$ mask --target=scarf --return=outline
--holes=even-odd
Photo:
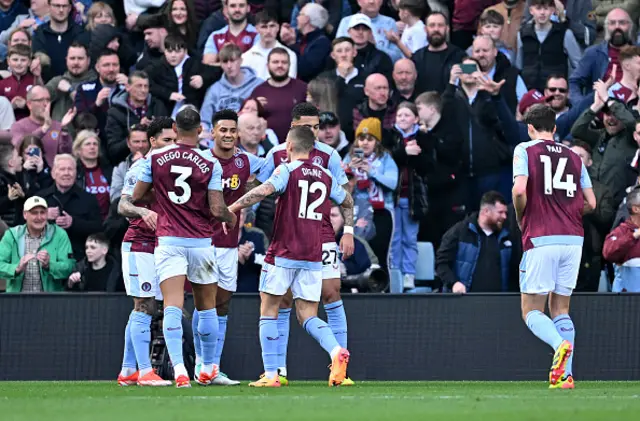
[[[359,168],[354,168],[353,170],[357,183],[357,188],[360,190],[368,190],[369,200],[374,210],[377,209],[384,209],[384,193],[381,187],[369,179],[368,173]],[[370,171],[373,167],[373,164],[377,157],[375,153],[372,153],[369,157],[365,157],[369,165]]]

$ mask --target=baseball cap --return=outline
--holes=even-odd
[[[355,27],[359,25],[364,25],[368,27],[369,29],[373,30],[373,25],[371,19],[366,15],[361,13],[357,13],[352,16],[349,21],[348,29],[354,28]]]
[[[319,122],[320,128],[323,128],[327,126],[334,127],[340,124],[339,118],[337,117],[335,113],[327,111],[323,112],[321,112],[319,116]]]
[[[527,92],[522,98],[519,103],[518,107],[520,114],[524,115],[524,114],[532,105],[544,103],[549,99],[543,95],[540,91],[533,89]]]
[[[46,209],[48,206],[46,201],[42,198],[38,196],[33,196],[26,200],[23,207],[24,211],[29,211],[37,207],[42,207]]]

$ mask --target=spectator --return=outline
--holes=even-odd
[[[72,155],[66,154],[61,154],[56,156],[52,171],[52,177],[55,184],[39,193],[38,196],[42,197],[48,204],[47,219],[67,232],[75,260],[80,260],[84,258],[84,246],[86,239],[89,235],[100,231],[102,227],[99,205],[94,195],[89,194],[76,185],[76,162]]]
[[[138,20],[138,25],[144,34],[145,45],[142,53],[138,59],[135,66],[136,70],[145,70],[152,65],[160,61],[164,58],[164,43],[165,39],[168,34],[167,30],[168,26],[164,15],[160,14],[154,15],[145,15]]]
[[[622,69],[622,76],[620,80],[612,84],[609,89],[609,96],[618,100],[626,104],[635,99],[637,101],[638,82],[640,79],[640,46],[624,45],[619,51],[618,60]],[[613,82],[611,75],[607,83]]]
[[[190,55],[195,55],[196,51],[195,47],[197,43],[199,23],[192,0],[169,0],[164,8],[166,16],[165,20],[169,22],[168,28],[170,33],[177,34],[183,37],[189,49]]]
[[[567,112],[570,108],[568,98],[569,98],[568,85],[568,81],[564,76],[551,74],[547,79],[544,94],[547,103],[556,113],[556,118]]]
[[[198,34],[197,49],[199,53],[203,52],[206,44],[210,36],[213,32],[221,29],[227,25],[227,19],[228,13],[227,0],[221,0],[222,7],[215,11],[211,14],[204,17],[198,16],[202,23]],[[196,0],[196,10],[199,9],[199,5],[203,0]]]
[[[26,98],[27,102],[27,107],[30,111],[29,117],[16,122],[11,126],[12,142],[16,148],[20,148],[21,143],[24,136],[32,134],[41,138],[44,146],[43,154],[48,166],[52,168],[55,154],[71,152],[72,140],[67,131],[75,116],[74,110],[70,110],[63,118],[61,122],[52,119],[50,115],[50,95],[47,89],[43,86],[34,86],[27,94]]]
[[[340,258],[341,277],[348,277],[352,279],[360,277],[368,277],[372,263],[363,239],[354,236],[354,252],[348,259]],[[339,244],[343,235],[345,220],[340,206],[332,205],[330,212],[330,218],[337,242]]]
[[[389,136],[383,136],[382,144],[391,154],[400,172],[398,194],[394,211],[394,234],[392,240],[392,268],[399,272],[398,280],[403,279],[402,284],[392,281],[397,277],[392,276],[391,293],[403,293],[403,288],[411,289],[415,288],[416,263],[418,255],[417,241],[420,220],[426,216],[428,208],[427,197],[426,176],[433,166],[432,156],[427,155],[424,133],[420,131],[418,110],[416,106],[409,102],[401,102],[396,112],[396,120]],[[421,149],[425,146],[425,152]]]
[[[396,105],[390,103],[389,99],[390,95],[388,80],[382,74],[373,74],[366,78],[364,90],[365,98],[353,111],[352,127],[357,126],[366,118],[375,118],[382,122],[382,129],[391,129],[395,122]],[[346,128],[348,131],[346,133],[349,139],[353,129]]]
[[[108,254],[109,250],[109,241],[105,235],[101,233],[88,235],[85,245],[85,251],[86,257],[75,265],[75,269],[68,278],[67,288],[72,291],[93,292],[115,292],[121,282],[121,268],[113,257]]]
[[[483,195],[480,205],[480,211],[472,214],[463,221],[459,222],[446,232],[436,255],[436,275],[442,281],[445,291],[462,294],[470,292],[506,292],[511,290],[511,281],[509,277],[509,269],[512,243],[510,239],[509,232],[503,225],[507,218],[507,206],[506,201],[502,195],[495,191],[489,191]]]
[[[10,228],[23,223],[22,216],[22,210],[25,199],[25,188],[21,184],[21,179],[17,174],[22,170],[22,158],[14,146],[8,142],[4,142],[0,144],[0,217]]]
[[[40,73],[40,67],[37,74],[33,74],[29,69],[31,62],[31,49],[25,45],[18,45],[10,47],[8,54],[8,62],[11,75],[7,78],[0,80],[0,93],[11,102],[16,120],[21,120],[29,115],[29,111],[26,106],[26,98],[28,90],[33,86],[37,84],[42,84],[42,79]]]
[[[54,120],[61,120],[67,112],[74,107],[74,97],[77,87],[84,83],[95,79],[97,75],[94,70],[89,70],[89,66],[90,62],[86,46],[74,41],[70,46],[67,52],[66,63],[67,70],[63,75],[52,78],[46,85],[51,98],[51,115]]]
[[[326,8],[330,12],[329,21],[326,28],[328,34],[334,34],[338,27],[342,18],[347,16],[352,13],[351,5],[349,0],[299,0],[294,3],[293,8],[290,14],[291,17],[290,24],[292,28],[297,29],[297,17],[299,14],[301,8],[308,3],[312,3],[316,2]],[[283,13],[284,16],[289,16],[289,13]]]
[[[294,106],[300,102],[306,102],[307,84],[299,80],[289,76],[289,71],[290,65],[288,51],[282,48],[276,47],[268,54],[267,65],[268,67],[269,79],[256,87],[252,92],[251,96],[261,102],[266,112],[268,127],[272,128],[279,139],[285,139],[289,130],[291,122],[291,112]]]
[[[633,175],[630,168],[627,164],[631,162],[639,145],[634,141],[633,134],[636,124],[634,117],[624,104],[609,98],[606,85],[602,81],[596,82],[597,89],[592,106],[584,112],[575,123],[571,131],[572,137],[585,141],[593,150],[593,165],[588,169],[592,180],[597,180],[611,188],[615,202],[619,203],[624,197],[626,187],[630,185]],[[589,126],[600,111],[604,111],[604,128],[594,130]]]
[[[77,161],[77,170],[76,185],[96,197],[100,210],[100,214],[103,221],[109,212],[110,200],[110,187],[112,176],[113,168],[106,159],[100,159],[100,141],[97,133],[87,130],[79,132],[76,137],[73,146],[73,154]]]
[[[127,17],[127,23],[129,20],[129,18],[133,18],[133,22],[135,23],[135,19],[139,17],[138,16],[143,14],[148,11],[159,8],[164,4],[166,0],[124,0],[124,11]]]
[[[417,94],[429,91],[435,91],[441,93],[445,90],[451,69],[453,65],[459,63],[464,56],[464,52],[454,45],[450,45],[446,42],[449,35],[449,26],[446,18],[442,13],[434,12],[427,17],[426,24],[427,38],[429,45],[424,48],[419,50],[413,55],[412,59],[416,66],[418,77],[417,75],[416,90]]]
[[[64,230],[54,224],[47,223],[47,213],[46,202],[42,197],[33,196],[24,203],[23,216],[27,223],[14,227],[5,232],[0,243],[0,278],[7,280],[7,292],[23,292],[27,293],[42,292],[54,292],[63,291],[65,281],[73,269],[74,263],[70,240]]]
[[[49,21],[49,7],[48,0],[30,0],[30,8],[25,12],[17,15],[8,28],[0,30],[0,43],[5,44],[9,44],[9,40],[14,31],[20,28],[26,30],[29,36],[33,35],[33,31],[40,25]],[[13,7],[19,7],[20,1],[16,1]],[[10,19],[9,15],[6,16]]]
[[[502,168],[511,158],[510,147],[504,134],[498,116],[497,105],[492,101],[491,96],[481,90],[481,84],[482,76],[478,73],[479,65],[475,59],[468,57],[462,60],[462,65],[476,65],[476,71],[471,73],[463,73],[459,64],[452,67],[450,83],[443,95],[444,102],[452,102],[454,106],[454,112],[459,123],[462,127],[469,128],[462,131],[464,142],[460,151],[468,189],[466,206],[468,210],[475,211],[484,193],[491,190],[499,190],[501,179]]]
[[[501,39],[509,49],[515,52],[517,48],[517,37],[521,27],[521,23],[524,22],[524,17],[526,8],[526,0],[504,0],[498,4],[485,9],[484,14],[492,10],[498,12],[503,18],[505,22],[502,32]]]
[[[568,76],[577,67],[582,55],[581,49],[571,30],[562,24],[550,21],[551,14],[555,11],[554,0],[531,0],[531,5],[530,9],[533,16],[533,21],[524,25],[518,36],[516,66],[522,70],[522,75],[527,87],[542,91],[547,77],[551,74],[560,74]]]
[[[566,0],[555,2],[556,11],[553,17],[554,21],[567,24],[569,29],[573,32],[575,36],[582,48],[588,47],[596,40],[596,23],[593,14],[592,0]],[[523,22],[528,22],[532,20],[532,17],[528,7],[526,7]],[[598,14],[598,9],[596,9],[596,17]],[[532,2],[529,0],[527,6]]]
[[[384,31],[388,40],[399,48],[404,56],[410,59],[416,51],[427,46],[427,42],[425,26],[421,19],[424,13],[424,9],[425,3],[418,0],[400,0],[398,4],[400,19],[404,26],[401,37],[397,32],[389,31]]]
[[[51,67],[50,71],[52,76],[63,75],[66,65],[65,60],[69,46],[84,32],[83,28],[75,23],[70,19],[70,15],[73,5],[72,0],[49,0],[50,14],[50,21],[39,26],[35,32],[33,38],[33,52],[45,52],[51,58]]]
[[[249,9],[247,0],[226,0],[227,6],[227,16],[229,24],[221,29],[213,32],[208,38],[205,45],[203,55],[203,63],[210,65],[215,65],[218,61],[218,54],[225,45],[229,43],[236,45],[242,54],[258,43],[259,37],[255,27],[248,22],[248,15]]]
[[[78,113],[87,112],[98,116],[98,129],[100,133],[104,133],[107,118],[107,114],[110,108],[112,99],[125,90],[125,86],[128,81],[127,76],[120,72],[120,62],[117,53],[113,50],[106,49],[100,52],[95,63],[95,69],[97,73],[97,78],[78,85],[76,89],[75,102],[75,106]],[[106,143],[103,147],[103,152],[107,152]]]
[[[150,80],[150,94],[163,103],[166,110],[171,110],[171,116],[175,116],[182,105],[188,104],[193,105],[199,109],[202,104],[207,87],[212,85],[220,76],[220,71],[217,67],[203,65],[198,58],[189,56],[187,52],[187,44],[181,36],[170,34],[164,40],[164,58],[160,61],[154,63],[147,69]]]
[[[273,130],[267,127],[267,122],[265,118],[265,112],[263,106],[255,99],[249,98],[244,101],[238,114],[240,116],[243,114],[252,114],[258,118],[256,128],[256,132],[261,143],[267,151],[272,147],[279,144],[279,141]]]
[[[503,54],[498,52],[493,40],[490,36],[480,35],[473,41],[472,50],[472,57],[478,61],[481,70],[485,76],[497,82],[505,79],[505,83],[500,92],[510,109],[515,115],[518,103],[527,92],[527,88],[517,68],[511,65],[509,61]]]
[[[7,46],[4,52],[4,57],[0,63],[0,77],[6,77],[10,75],[10,71],[6,57],[9,48],[15,45],[22,44],[27,46],[31,49],[32,42],[32,38],[29,31],[23,28],[17,28],[9,34]],[[33,55],[32,64],[35,67],[41,63],[39,58],[42,53],[37,54],[39,55]]]
[[[331,46],[329,38],[325,34],[324,28],[327,24],[329,16],[327,10],[318,4],[314,3],[308,3],[301,10],[298,16],[298,27],[296,31],[287,24],[283,24],[280,30],[280,35],[281,41],[297,54],[298,66],[298,78],[307,83],[323,71],[325,67],[326,59],[329,55],[331,50]]]
[[[137,63],[138,57],[138,53],[133,45],[132,40],[128,37],[126,33],[122,33],[114,24],[99,24],[90,32],[84,32],[89,35],[91,40],[89,50],[90,61],[95,64],[101,52],[106,49],[110,49],[117,52],[120,62],[122,68],[129,69]]]
[[[15,20],[22,16],[28,15],[29,11],[25,5],[21,1],[11,0],[3,0],[0,4],[0,31],[4,31],[10,28]]]
[[[480,17],[478,32],[479,36],[489,36],[493,41],[496,49],[508,59],[511,65],[515,65],[515,59],[516,57],[515,50],[508,47],[501,38],[502,36],[505,20],[501,14],[495,10],[491,9],[487,9]],[[467,55],[472,56],[473,54],[473,45],[467,49]]]
[[[149,94],[149,79],[147,73],[140,71],[134,71],[129,77],[127,89],[113,97],[111,106],[108,111],[104,137],[107,142],[108,157],[113,166],[125,160],[129,152],[126,142],[127,136],[131,127],[136,124],[148,125],[154,117],[168,115],[167,111],[162,103]]]
[[[194,7],[197,21],[202,22],[213,14],[221,12],[222,6],[225,0],[204,0],[206,1],[198,0],[194,0]]]
[[[245,67],[241,67],[242,60],[241,57],[242,51],[236,44],[226,44],[220,51],[219,57],[223,73],[222,78],[217,82],[208,88],[204,98],[201,110],[202,121],[205,133],[211,133],[211,121],[213,116],[218,110],[225,109],[230,109],[237,112],[245,99],[249,97],[255,88],[264,81],[256,77],[255,73],[252,69]]]
[[[120,198],[124,182],[125,175],[133,163],[146,155],[150,148],[150,144],[147,135],[147,127],[139,124],[133,126],[130,130],[127,139],[127,146],[130,152],[126,159],[113,169],[110,190],[110,200],[112,203]]]
[[[87,12],[87,23],[85,27],[85,31],[93,31],[97,25],[102,24],[111,25],[115,26],[117,22],[113,8],[108,4],[102,1],[98,1],[93,3]]]
[[[473,38],[477,33],[478,19],[481,15],[484,9],[497,3],[500,0],[454,0],[454,8],[451,21],[453,29],[451,36],[451,43],[465,50],[472,44]]]
[[[417,96],[416,88],[417,73],[415,65],[410,59],[400,59],[395,63],[392,75],[395,88],[392,95],[391,100],[394,103],[398,103],[405,101],[414,102]]]
[[[462,181],[462,162],[461,151],[463,147],[463,133],[466,129],[465,125],[460,124],[455,114],[455,106],[452,102],[444,103],[440,94],[432,91],[424,93],[418,96],[415,101],[419,115],[423,140],[420,145],[424,154],[435,157],[431,167],[427,167],[428,202],[429,206],[427,217],[423,219],[419,236],[433,243],[436,250],[444,233],[452,226],[463,218],[466,210],[465,205],[466,187]]]
[[[381,263],[381,267],[386,271],[388,266],[390,245],[393,234],[393,221],[394,195],[398,182],[398,168],[390,154],[386,152],[381,144],[382,136],[382,125],[379,119],[371,117],[361,121],[356,130],[356,139],[349,155],[345,157],[343,162],[349,166],[353,172],[357,181],[353,197],[367,198],[374,210],[374,224],[376,228],[376,235],[369,243]],[[380,75],[381,79],[385,79]]]
[[[289,57],[289,76],[296,79],[298,66],[296,54],[277,40],[280,27],[277,18],[269,11],[264,10],[257,13],[255,17],[255,23],[257,31],[259,35],[259,41],[248,50],[242,54],[242,66],[251,68],[255,71],[258,78],[265,80],[270,76],[267,67],[267,58],[270,52],[276,47],[285,49]]]
[[[273,146],[265,137],[264,127],[257,114],[249,113],[244,113],[239,116],[238,122],[239,148],[244,151],[263,158]]]
[[[307,86],[307,95],[306,102],[310,103],[316,107],[320,111],[327,111],[336,112],[339,106],[336,86],[327,78],[318,77],[312,80]],[[348,116],[351,117],[352,111],[351,109]]]
[[[583,97],[593,93],[593,84],[598,80],[609,80],[615,65],[617,70],[613,76],[616,81],[620,81],[622,77],[622,67],[619,60],[620,47],[634,43],[633,23],[625,9],[615,8],[608,13],[605,23],[605,32],[604,41],[596,45],[587,48],[575,71],[570,75],[569,82],[571,95],[570,100],[576,106]]]
[[[44,148],[40,138],[33,135],[25,135],[19,149],[19,154],[22,158],[22,169],[17,173],[20,185],[24,187],[25,197],[32,197],[36,192],[48,187],[54,183],[51,177],[51,170],[42,156]]]
[[[11,126],[15,123],[15,117],[13,107],[10,101],[6,97],[0,96],[0,131],[4,134],[9,136],[11,135],[10,130]]]
[[[348,152],[349,143],[344,133],[341,129],[340,121],[334,112],[324,111],[320,113],[319,119],[320,119],[318,138],[319,141],[327,144],[336,150],[340,154],[341,158],[344,158]]]
[[[616,208],[610,188],[596,180],[592,180],[593,190],[596,197],[597,208],[592,212],[583,216],[584,236],[584,242],[580,270],[576,287],[576,291],[598,292],[600,276],[603,266],[601,258],[604,240],[610,229],[615,215]],[[587,169],[593,164],[591,157],[591,147],[585,142],[576,139],[570,149],[578,154]]]
[[[363,79],[374,73],[380,73],[386,76],[388,80],[391,80],[391,75],[393,67],[392,61],[386,53],[378,49],[370,40],[372,36],[373,25],[367,15],[357,14],[351,17],[348,26],[348,35],[352,40],[357,52],[354,62],[354,65]]]
[[[370,25],[368,25],[371,29],[375,43],[375,47],[390,57],[393,62],[394,62],[402,57],[402,53],[398,47],[387,39],[386,33],[393,32],[398,34],[398,28],[394,19],[380,14],[380,10],[383,0],[358,0],[358,5],[360,6],[360,10],[358,14],[345,17],[340,22],[336,35],[336,37],[340,37],[347,36],[348,29],[353,28],[352,24],[356,15],[363,15],[369,18]]]
[[[246,222],[249,209],[242,209],[238,223],[241,228],[239,232],[238,263],[238,279],[237,292],[258,292],[258,281],[268,246],[268,240],[264,232],[258,228],[252,227],[252,224]]]

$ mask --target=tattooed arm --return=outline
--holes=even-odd
[[[340,249],[343,254],[343,259],[348,259],[353,255],[355,248],[353,232],[353,220],[354,222],[353,211],[354,201],[351,195],[345,189],[345,197],[340,206],[344,216],[344,225],[343,234],[340,243]]]
[[[258,177],[253,176],[253,178],[249,180],[246,184],[246,192],[248,192],[261,185],[261,182],[256,178]]]
[[[236,215],[226,206],[223,195],[222,191],[216,190],[208,190],[208,201],[210,210],[213,216],[218,220],[222,222],[228,223],[231,227],[235,226],[237,219]]]
[[[275,192],[275,187],[269,182],[264,183],[259,186],[253,189],[247,193],[230,206],[230,210],[233,212],[241,211],[240,210],[251,206],[269,196]]]
[[[152,211],[146,208],[135,206],[132,201],[132,197],[129,195],[122,195],[120,201],[118,205],[118,214],[128,218],[142,218]]]
[[[340,206],[342,210],[344,217],[344,225],[352,227],[354,220],[354,216],[353,212],[354,202],[353,197],[347,192],[345,199]]]

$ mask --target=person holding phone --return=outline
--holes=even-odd
[[[50,173],[50,169],[43,157],[43,147],[41,139],[37,136],[33,135],[27,135],[23,137],[18,153],[22,158],[23,163],[20,172],[16,174],[25,190],[26,197],[31,197],[37,192],[52,185],[53,181]]]
[[[14,146],[9,142],[0,143],[0,218],[6,222],[9,228],[23,223],[22,210],[25,198],[24,189],[20,184],[16,173],[20,170],[22,163],[20,156]]]

